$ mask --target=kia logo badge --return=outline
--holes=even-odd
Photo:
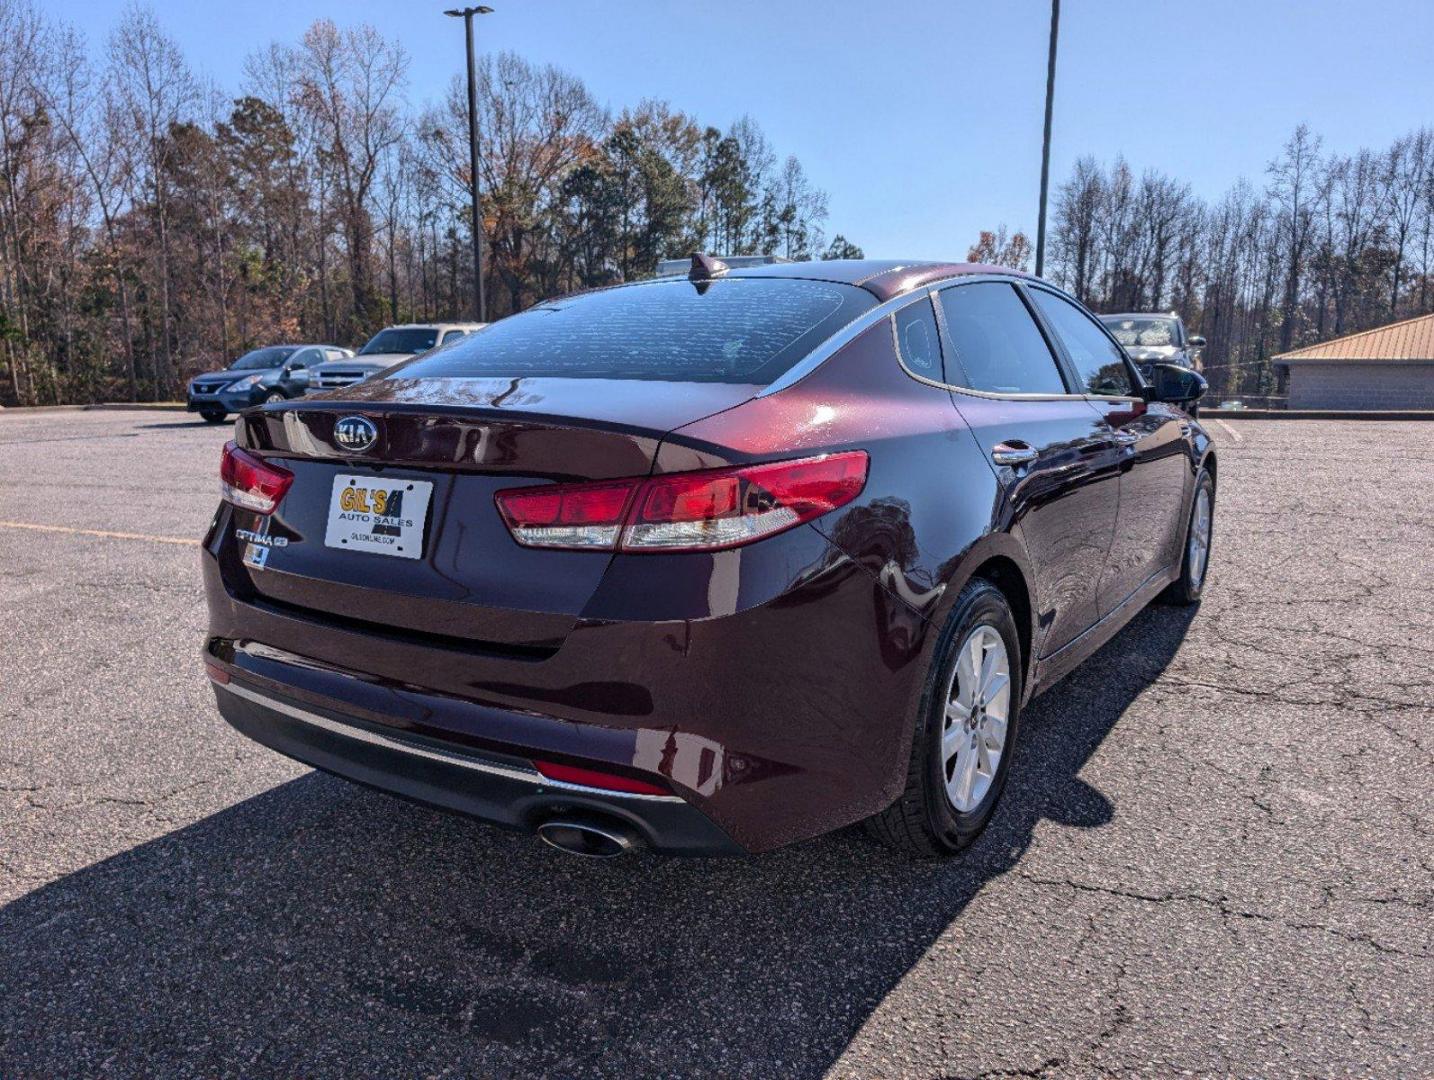
[[[377,442],[378,432],[375,424],[364,416],[346,416],[336,422],[334,430],[334,439],[339,447],[349,452],[358,453],[369,449]]]

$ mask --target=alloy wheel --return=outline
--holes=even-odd
[[[1192,588],[1197,590],[1202,586],[1207,567],[1211,540],[1211,528],[1212,522],[1210,493],[1208,486],[1201,486],[1197,493],[1195,506],[1193,511],[1187,550],[1190,583]]]
[[[947,798],[959,813],[971,812],[985,798],[996,775],[1006,742],[1011,688],[1009,656],[1002,636],[994,627],[984,623],[974,628],[962,642],[947,692],[941,746],[941,758]]]

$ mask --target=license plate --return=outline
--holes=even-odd
[[[425,524],[433,486],[431,482],[411,480],[395,480],[344,473],[336,477],[332,489],[325,540],[327,547],[414,559],[421,558]]]

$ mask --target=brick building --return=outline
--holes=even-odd
[[[1288,368],[1288,409],[1390,410],[1395,409],[1434,409],[1434,313],[1343,337],[1273,357],[1273,361]]]

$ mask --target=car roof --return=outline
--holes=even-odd
[[[858,286],[886,301],[946,278],[977,274],[997,274],[1030,279],[1030,274],[1008,268],[983,263],[912,260],[892,260],[860,259],[856,260],[824,260],[735,268],[726,273],[727,277],[791,278],[829,281]]]
[[[328,343],[317,342],[301,343],[281,342],[265,346],[257,346],[247,351],[252,352],[272,348],[285,348],[292,349],[315,348],[342,348],[339,346]]]
[[[434,329],[457,328],[479,328],[486,327],[487,323],[475,322],[440,321],[438,322],[410,323],[406,324],[392,324],[382,327],[380,331],[390,329]]]

